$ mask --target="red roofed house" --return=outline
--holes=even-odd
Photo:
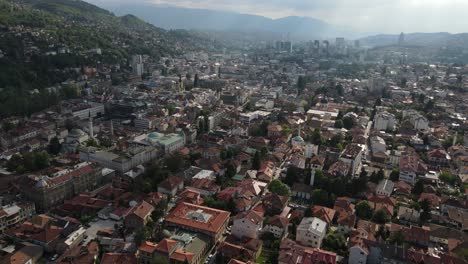
[[[322,220],[326,222],[329,226],[331,224],[334,218],[336,211],[330,208],[325,207],[317,205],[312,207],[313,216],[317,217]]]
[[[401,180],[411,184],[414,184],[418,175],[423,175],[428,171],[427,167],[423,162],[418,156],[416,153],[408,153],[400,157],[399,167],[400,171],[399,180]]]
[[[325,264],[335,264],[337,256],[336,253],[331,252],[323,250],[316,248],[306,247],[299,244],[292,240],[288,239],[284,239],[281,243],[280,248],[278,260],[278,264],[289,264],[293,263],[310,264],[322,263]]]
[[[125,224],[126,227],[130,229],[136,229],[145,226],[151,218],[151,214],[154,210],[154,207],[146,201],[142,201],[141,203],[133,207],[130,212],[126,215],[124,220]]]
[[[102,264],[137,264],[137,260],[135,255],[131,253],[105,253],[102,258],[100,262]]]
[[[432,150],[427,153],[427,157],[430,163],[442,166],[447,166],[449,163],[451,159],[450,156],[445,150],[441,149],[436,149]]]
[[[158,192],[163,194],[170,195],[174,197],[179,191],[183,190],[184,187],[184,183],[183,178],[175,176],[170,176],[165,180],[158,185]]]

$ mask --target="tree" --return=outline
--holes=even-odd
[[[140,227],[135,233],[134,240],[135,244],[139,246],[140,245],[149,238],[151,234],[150,233],[150,229],[149,231],[147,227]]]
[[[439,175],[439,179],[444,182],[452,185],[456,183],[457,179],[455,176],[449,173],[444,171]]]
[[[383,180],[385,176],[384,177],[384,172],[381,168],[376,174],[375,170],[371,175],[369,179],[371,182],[378,183]]]
[[[327,234],[323,240],[322,245],[323,249],[334,252],[342,256],[346,255],[347,251],[347,243],[346,239],[342,234],[334,232],[329,232],[331,233]]]
[[[261,169],[260,168],[261,164],[260,152],[256,151],[253,158],[252,159],[252,169],[257,170]]]
[[[348,116],[342,119],[343,121],[342,120],[343,124],[343,127],[348,130],[352,128],[354,126],[354,122],[353,118],[352,118]]]
[[[261,156],[262,159],[266,157],[268,153],[268,148],[264,146],[265,147],[262,147],[260,152]]]
[[[88,139],[86,142],[86,146],[91,147],[98,147],[98,144],[96,140],[92,138]]]
[[[2,124],[2,129],[6,132],[7,132],[15,128],[17,126],[14,123],[10,122],[6,122]]]
[[[378,230],[375,235],[377,238],[380,237],[385,241],[389,237],[390,233],[388,229],[388,227],[387,229],[384,225],[380,225]]]
[[[165,257],[160,255],[156,255],[156,257],[155,255],[151,261],[151,264],[168,264],[170,263],[168,259]]]
[[[199,79],[198,74],[195,74],[194,81],[194,86],[196,89],[199,85]]]
[[[424,192],[424,185],[423,181],[419,180],[417,180],[414,186],[412,191],[413,193],[414,194],[419,195]]]
[[[308,139],[312,144],[318,145],[322,145],[323,143],[323,138],[322,138],[320,130],[316,128],[312,133]]]
[[[426,199],[425,199],[420,202],[419,203],[421,209],[420,220],[423,224],[424,223],[431,218],[431,206],[430,202]]]
[[[299,76],[297,83],[297,86],[298,94],[302,94],[302,93],[306,86],[307,82],[306,78],[303,76]]]
[[[278,179],[274,179],[268,186],[268,190],[273,193],[283,196],[289,196],[290,192],[290,190],[288,186],[279,180]]]
[[[165,165],[166,165],[168,170],[174,173],[180,170],[185,167],[185,161],[183,157],[179,154],[175,154],[175,155],[169,157],[165,159]]]
[[[386,212],[380,209],[380,210],[375,211],[372,217],[372,220],[377,223],[379,224],[383,224],[387,223],[390,219]]]
[[[289,167],[288,167],[284,181],[287,185],[292,186],[296,181],[297,183],[298,173],[298,172],[296,168],[291,166]]]
[[[163,217],[167,209],[167,206],[168,204],[166,199],[162,199],[155,208],[151,215],[151,219],[154,221],[158,221],[161,217]]]
[[[11,158],[10,159],[6,164],[7,169],[10,171],[18,171],[17,168],[21,165],[23,164],[23,160],[21,156],[17,154],[13,154]]]
[[[330,205],[329,193],[327,191],[320,189],[315,189],[312,193],[312,199],[313,203],[317,205],[328,206]]]
[[[341,119],[337,119],[334,124],[334,127],[339,129],[343,128],[343,124],[344,125],[342,120]]]
[[[46,153],[48,152],[37,152],[32,155],[33,159],[33,167],[32,165],[31,171],[44,169],[48,167],[49,165],[50,159],[48,154]]]
[[[356,214],[359,218],[367,220],[371,219],[371,218],[373,214],[373,210],[369,203],[366,201],[361,201],[356,207]]]
[[[402,245],[404,243],[405,239],[405,237],[402,231],[400,230],[397,231],[391,234],[389,238],[389,242],[393,244]]]
[[[57,155],[60,152],[61,148],[61,143],[60,143],[58,138],[57,137],[53,137],[55,138],[52,138],[48,146],[48,152],[53,155]]]
[[[435,105],[433,100],[429,100],[424,107],[424,111],[426,112],[432,110],[433,110]]]
[[[398,181],[399,179],[399,175],[400,173],[398,169],[393,169],[389,177],[390,180],[393,181]]]

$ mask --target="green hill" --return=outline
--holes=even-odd
[[[77,76],[76,69],[87,65],[94,66],[98,63],[109,64],[125,63],[134,54],[146,54],[155,58],[179,54],[184,51],[197,50],[207,46],[208,40],[201,38],[188,31],[167,31],[149,24],[131,15],[119,17],[110,12],[80,0],[0,0],[0,117],[13,114],[27,114],[42,108],[29,103],[30,91],[37,89],[41,92],[44,87],[48,87]],[[101,49],[102,55],[92,51],[97,48]]]

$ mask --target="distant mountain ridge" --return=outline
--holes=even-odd
[[[468,46],[468,33],[453,34],[446,32],[438,32],[434,33],[410,33],[405,35],[404,45],[410,45],[428,47],[440,47],[444,46],[459,47],[464,47]],[[361,39],[362,45],[373,46],[381,46],[396,45],[398,42],[399,34],[378,34],[380,35],[369,36]]]
[[[144,4],[125,4],[121,5],[106,5],[105,7],[111,10],[117,14],[132,14],[156,26],[168,29],[185,29],[248,32],[266,32],[275,33],[285,38],[289,35],[292,38],[306,39],[321,38],[327,38],[339,36],[346,37],[350,35],[350,31],[329,24],[321,20],[313,18],[293,16],[277,19],[273,19],[256,15],[243,14],[224,11],[218,11],[202,9],[181,8],[179,7]]]

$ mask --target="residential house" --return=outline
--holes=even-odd
[[[301,183],[294,183],[291,189],[292,194],[292,198],[293,197],[300,199],[303,199],[310,200],[312,192],[312,187],[308,185]]]
[[[419,210],[413,209],[415,208],[411,208],[401,205],[400,205],[398,209],[397,215],[397,219],[401,221],[401,222],[414,223],[419,223],[420,219],[420,214]]]
[[[451,159],[450,155],[443,149],[434,149],[429,151],[428,150],[427,156],[429,163],[440,166],[448,166],[449,162],[450,164]]]
[[[165,180],[160,183],[157,190],[160,194],[161,193],[174,197],[178,192],[183,190],[184,186],[184,182],[183,178],[175,176],[170,176]]]
[[[327,251],[321,249],[303,246],[289,239],[283,239],[280,245],[278,260],[278,264],[290,264],[294,263],[309,264],[321,263],[326,264],[335,264],[337,260],[337,254],[333,252]]]
[[[399,168],[400,172],[399,179],[400,180],[404,181],[410,184],[415,184],[416,180],[419,175],[424,175],[428,171],[427,167],[423,162],[417,155],[416,153],[409,153],[402,155],[400,159]]]
[[[358,172],[357,171],[361,165],[362,159],[363,148],[362,145],[351,143],[353,144],[348,144],[342,153],[341,152],[340,160],[345,162],[351,165],[351,174],[354,175]]]
[[[322,206],[316,205],[312,207],[312,213],[314,217],[317,217],[322,220],[326,222],[329,227],[332,223],[336,213],[337,212],[333,209]]]
[[[263,228],[263,215],[253,210],[251,210],[244,212],[240,213],[233,218],[233,222],[231,234],[235,236],[240,239],[244,237],[253,238],[258,239],[262,228]]]
[[[262,232],[265,233],[269,233],[273,234],[275,238],[281,239],[287,235],[288,231],[289,218],[285,217],[282,217],[278,215],[272,216],[274,217],[269,218],[267,223],[265,223]]]
[[[125,216],[124,223],[125,221],[125,226],[130,229],[137,229],[146,225],[151,218],[151,214],[154,210],[154,207],[146,201],[142,201],[142,202],[132,208],[129,213]]]
[[[287,196],[281,196],[277,194],[273,193],[270,193],[266,194],[262,201],[262,203],[268,215],[275,215],[280,214],[287,205],[288,201],[289,200]]]

